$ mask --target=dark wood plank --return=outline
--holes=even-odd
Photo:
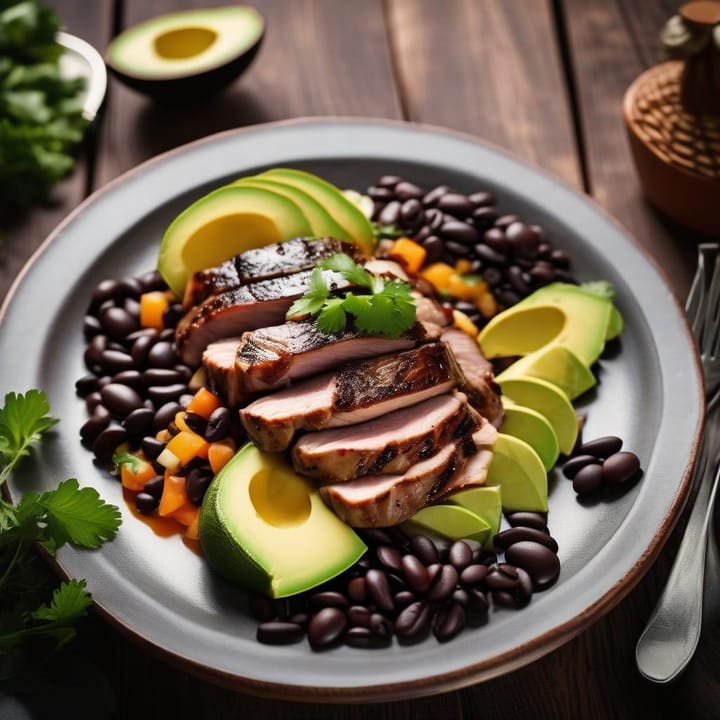
[[[639,0],[626,4],[620,0],[609,2],[601,0],[565,0],[563,6],[573,64],[589,181],[589,189],[594,198],[625,226],[665,271],[678,298],[684,299],[688,291],[695,257],[697,238],[670,223],[648,205],[644,198],[632,164],[622,116],[622,99],[627,87],[648,65],[655,54],[650,51],[664,20],[669,14],[666,0],[650,3]]]
[[[388,4],[399,83],[402,89],[408,119],[440,125],[472,133],[513,152],[521,158],[549,171],[570,184],[580,186],[580,179],[570,113],[559,55],[554,42],[554,29],[550,2],[511,0],[505,2],[446,0],[440,8],[435,0],[390,0]]]
[[[23,265],[56,225],[85,197],[87,182],[87,155],[81,152],[76,168],[70,177],[58,185],[52,195],[52,202],[46,207],[34,208],[6,232],[0,252],[0,299],[4,296]],[[99,49],[104,47],[109,37],[111,0],[99,0],[90,4],[82,0],[56,0],[47,3],[56,10],[68,32],[78,35]],[[91,136],[89,143],[94,142]]]
[[[263,47],[247,73],[223,93],[207,99],[173,107],[156,104],[113,81],[111,89],[109,132],[101,147],[98,178],[100,184],[153,155],[214,132],[255,123],[308,115],[359,115],[392,118],[400,118],[400,104],[394,86],[381,0],[368,0],[362,3],[338,3],[331,0],[260,0],[254,4],[266,20],[267,30]],[[192,0],[129,0],[125,5],[124,25],[129,26],[160,13],[200,5]],[[232,0],[222,0],[214,5],[233,4]]]

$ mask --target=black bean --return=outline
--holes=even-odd
[[[473,552],[469,545],[465,542],[461,540],[456,541],[450,546],[448,558],[451,565],[454,566],[457,571],[460,572],[472,562]]]
[[[427,226],[431,231],[435,232],[439,231],[440,227],[443,225],[445,216],[441,211],[433,208],[426,211],[425,216],[425,222]]]
[[[162,495],[164,487],[164,475],[157,475],[145,483],[143,490],[146,493],[154,497],[159,501]]]
[[[380,528],[365,528],[362,532],[364,539],[368,542],[377,545],[392,545],[393,540],[389,533]]]
[[[410,228],[415,228],[420,226],[424,222],[425,214],[421,203],[417,198],[412,198],[403,202],[403,203],[400,209],[400,218],[403,227]]]
[[[347,608],[346,614],[351,625],[369,627],[370,623],[371,612],[368,608],[361,605],[353,605]]]
[[[519,582],[516,569],[507,563],[501,563],[490,566],[485,581],[488,588],[493,591],[511,591],[515,589]]]
[[[464,222],[453,219],[446,219],[439,229],[439,234],[447,241],[453,241],[467,246],[471,246],[479,241],[480,237],[476,228]]]
[[[564,251],[557,249],[553,249],[550,254],[549,259],[556,267],[560,268],[565,269],[569,268],[570,263],[570,259],[568,255]]]
[[[397,635],[403,638],[411,639],[417,637],[427,629],[430,623],[431,613],[429,605],[422,601],[416,601],[405,608],[400,612],[395,621],[394,628]]]
[[[391,636],[381,636],[373,633],[368,627],[356,626],[348,629],[345,635],[345,641],[350,647],[365,648],[374,648],[387,646],[390,642]]]
[[[138,337],[133,343],[131,349],[131,354],[137,366],[142,367],[145,363],[150,349],[157,339],[152,335],[146,334]]]
[[[275,605],[272,599],[265,595],[260,593],[250,593],[249,598],[249,609],[252,615],[257,619],[264,622],[274,620],[277,616]]]
[[[141,407],[129,413],[124,419],[123,424],[128,433],[129,439],[139,442],[141,439],[151,428],[154,415],[153,411],[143,407]]]
[[[177,383],[172,385],[157,385],[149,386],[146,391],[149,398],[159,405],[162,405],[169,402],[177,400],[181,394],[186,391],[187,387],[184,383]]]
[[[379,613],[372,613],[370,617],[370,622],[369,627],[371,632],[375,635],[382,638],[390,637],[393,633],[392,624],[386,617]]]
[[[143,399],[132,387],[118,383],[109,383],[103,387],[100,391],[103,403],[114,416],[124,418],[133,411],[143,406]]]
[[[256,637],[258,641],[265,644],[280,645],[292,644],[302,640],[305,634],[303,627],[298,624],[286,621],[271,621],[260,624],[257,629]]]
[[[507,257],[503,254],[484,244],[477,244],[474,249],[476,256],[484,263],[502,267],[507,264]],[[486,277],[485,279],[490,283],[490,279]],[[499,274],[497,280],[498,282],[501,276]]]
[[[479,207],[473,211],[472,217],[473,223],[478,230],[482,232],[492,227],[497,219],[497,212],[491,207]]]
[[[427,569],[420,559],[411,554],[405,554],[402,558],[402,571],[411,588],[418,592],[425,592],[430,587],[430,578]]]
[[[95,311],[105,302],[119,296],[119,284],[117,280],[113,279],[108,279],[100,282],[95,288],[91,296],[89,308],[90,311]]]
[[[128,297],[123,301],[122,308],[132,317],[139,320],[140,310],[140,303],[133,298]]]
[[[449,564],[444,564],[439,573],[433,580],[427,594],[429,600],[434,601],[441,601],[449,597],[456,587],[458,580],[458,572],[455,567]]]
[[[188,366],[182,363],[177,363],[179,364],[174,365],[173,370],[178,373],[182,380],[186,383],[190,381],[194,373],[192,369]]]
[[[396,200],[392,200],[383,208],[378,217],[378,222],[382,225],[386,225],[390,226],[395,225],[398,221],[400,213],[401,203]]]
[[[225,437],[228,433],[230,422],[230,411],[224,407],[217,407],[211,414],[208,419],[207,426],[204,435],[205,439],[209,442],[215,442]]]
[[[98,318],[93,315],[85,315],[83,323],[83,334],[87,342],[102,331],[102,327]]]
[[[123,351],[115,349],[107,349],[102,352],[100,359],[100,364],[103,369],[103,371],[112,375],[125,370],[134,369],[135,363],[132,356]]]
[[[413,239],[418,243],[422,244],[432,233],[429,227],[425,225],[419,229],[412,234]]]
[[[519,604],[526,604],[531,598],[533,591],[533,581],[529,574],[521,567],[516,568],[519,582],[518,585],[513,594],[514,594]]]
[[[394,194],[399,200],[404,201],[414,198],[418,199],[422,198],[424,194],[421,188],[410,182],[402,180],[394,186]]]
[[[620,451],[622,447],[623,443],[621,438],[614,436],[604,436],[593,440],[585,442],[578,448],[578,454],[586,455],[590,455],[598,459],[604,459]]]
[[[507,591],[497,590],[492,592],[493,603],[497,607],[502,607],[512,609],[517,609],[519,606],[517,599],[514,593]]]
[[[79,397],[85,398],[91,393],[96,391],[98,386],[97,380],[98,380],[97,376],[93,374],[89,374],[82,377],[76,381],[75,386],[76,392]]]
[[[445,248],[447,252],[454,256],[461,257],[465,257],[471,254],[471,250],[468,246],[461,243],[450,240],[446,240],[445,244]]]
[[[544,545],[530,541],[520,541],[512,545],[506,550],[505,555],[508,562],[525,570],[531,576],[535,590],[544,590],[556,581],[560,571],[560,564],[557,555]]]
[[[548,534],[535,528],[518,526],[503,531],[494,536],[493,542],[495,546],[501,550],[505,550],[514,543],[523,540],[529,540],[543,544],[554,552],[558,552],[558,546],[557,541]]]
[[[537,250],[540,243],[540,239],[537,233],[531,228],[520,221],[511,223],[506,229],[505,233],[515,255],[521,257],[532,258],[536,256]]]
[[[98,317],[101,317],[104,311],[111,308],[116,307],[116,301],[112,299],[108,299],[97,308],[97,313]]]
[[[143,274],[137,278],[142,288],[142,292],[148,292],[156,290],[164,290],[168,288],[163,278],[157,270],[151,270]]]
[[[151,436],[145,436],[141,442],[141,449],[146,457],[151,460],[155,460],[165,447],[165,444]]]
[[[640,462],[638,456],[631,452],[625,451],[621,451],[613,454],[606,458],[602,465],[602,479],[609,484],[614,485],[621,484],[635,477],[640,470]]]
[[[378,186],[392,189],[400,182],[402,181],[402,177],[395,175],[390,174],[381,176],[377,182]]]
[[[161,368],[154,367],[145,370],[141,375],[146,386],[156,386],[176,384],[185,384],[183,376],[174,369],[166,368]]]
[[[439,561],[439,554],[437,548],[431,539],[423,535],[415,535],[409,539],[409,550],[427,566],[431,565]]]
[[[153,423],[153,430],[156,432],[166,428],[174,418],[177,413],[181,411],[181,406],[176,402],[168,402],[160,407],[156,412]]]
[[[475,588],[466,590],[468,601],[467,600],[466,611],[470,614],[476,616],[486,615],[489,609],[489,602],[486,593],[479,589]]]
[[[207,420],[202,416],[192,412],[185,412],[183,418],[187,426],[194,432],[202,437],[204,436],[207,426]]]
[[[466,621],[466,616],[463,607],[457,603],[450,604],[441,606],[436,612],[432,624],[432,631],[437,640],[441,642],[448,641],[457,635],[465,627]]]
[[[80,429],[80,435],[82,439],[86,444],[91,445],[94,443],[99,434],[109,426],[111,418],[111,414],[103,405],[99,404],[95,408],[89,419],[84,423]]]
[[[118,290],[120,297],[138,299],[143,292],[143,287],[141,282],[137,279],[130,276],[119,278],[118,283]]]
[[[139,492],[135,498],[135,508],[141,513],[147,515],[151,515],[158,506],[159,500],[155,497],[145,492]]]
[[[172,368],[176,363],[177,357],[172,343],[166,340],[156,342],[151,348],[147,354],[146,361],[150,367],[159,368]]]
[[[369,593],[377,606],[382,609],[388,611],[392,611],[394,607],[388,579],[386,575],[383,571],[374,568],[368,570],[366,574],[366,582]]]
[[[592,493],[599,489],[603,482],[603,468],[599,463],[595,463],[586,465],[576,472],[573,479],[573,488],[578,495],[587,495]]]
[[[505,230],[513,223],[519,220],[518,216],[513,214],[508,214],[500,217],[494,222],[495,226]]]
[[[100,319],[103,328],[109,337],[118,341],[122,340],[129,334],[139,329],[139,324],[138,319],[134,317],[123,308],[115,307],[109,307],[102,312]]]
[[[87,346],[84,353],[84,361],[87,368],[93,372],[100,368],[101,358],[103,351],[107,350],[108,340],[106,335],[100,334],[92,338],[92,339]]]
[[[426,256],[425,260],[426,264],[431,264],[442,260],[445,252],[445,244],[443,240],[435,235],[430,235],[421,243],[426,251]]]
[[[141,393],[144,391],[145,386],[140,372],[134,369],[127,369],[114,374],[111,379],[111,382],[126,385]]]
[[[394,195],[391,189],[387,187],[380,187],[374,186],[367,189],[367,195],[374,200],[384,202],[390,201],[394,196]]]
[[[173,303],[166,308],[163,313],[162,318],[163,328],[175,328],[179,321],[185,315],[182,305],[179,303]]]
[[[526,280],[525,274],[519,266],[515,265],[510,265],[506,271],[506,275],[510,283],[517,292],[522,296],[528,295],[531,291],[529,284]]]
[[[458,193],[448,192],[440,197],[437,202],[437,208],[458,218],[465,218],[471,215],[475,207],[473,203],[465,196]]]
[[[462,570],[459,577],[459,583],[464,587],[471,587],[479,584],[484,581],[488,573],[488,569],[487,566],[479,563],[475,563],[469,565]]]
[[[581,454],[579,455],[575,455],[565,462],[562,468],[563,475],[569,479],[573,479],[578,472],[587,465],[598,464],[598,459],[592,455],[586,454]]]
[[[398,592],[393,595],[393,600],[396,608],[401,609],[406,607],[417,600],[416,595],[411,591],[407,590],[403,590]]]
[[[380,564],[394,571],[401,571],[403,566],[402,561],[403,557],[399,550],[389,545],[381,545],[376,550],[376,554]]]
[[[98,460],[105,461],[111,460],[116,448],[127,440],[127,433],[125,429],[116,425],[111,425],[101,432],[94,441],[92,446],[92,450]]]
[[[496,293],[496,297],[499,302],[505,307],[511,307],[517,303],[521,299],[519,294],[512,290],[502,289]]]
[[[470,194],[467,199],[477,208],[495,205],[496,200],[492,193],[485,191],[481,191]]]
[[[193,394],[189,392],[184,392],[178,399],[178,403],[181,405],[182,409],[186,409],[190,404],[193,398]]]
[[[426,193],[422,199],[423,205],[427,208],[434,208],[437,204],[441,197],[451,191],[447,185],[439,185],[432,189],[427,193]]]
[[[208,468],[193,467],[188,473],[186,477],[186,491],[189,501],[196,506],[200,506],[213,477],[212,471]]]
[[[308,640],[313,647],[323,647],[331,644],[337,640],[342,634],[347,624],[347,618],[344,612],[338,608],[330,607],[326,607],[313,616],[308,626]]]
[[[538,285],[545,285],[554,281],[555,277],[555,271],[552,266],[544,261],[537,261],[529,271],[529,274],[532,280]]]
[[[310,607],[316,610],[326,607],[332,607],[343,608],[349,606],[348,598],[341,593],[336,591],[321,591],[311,594],[308,600]]]
[[[90,393],[85,399],[85,402],[88,413],[92,413],[95,408],[102,402],[102,399],[99,391]]]
[[[544,513],[525,511],[516,511],[505,515],[508,521],[511,526],[516,527],[514,526],[532,527],[539,530],[544,530],[547,524],[546,519],[546,514]]]

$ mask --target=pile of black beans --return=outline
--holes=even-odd
[[[174,328],[183,312],[179,304],[170,304],[163,316],[164,329],[140,328],[140,294],[156,290],[167,290],[167,286],[155,270],[141,276],[104,280],[94,289],[84,320],[85,351],[84,360],[88,373],[76,382],[76,393],[85,400],[89,417],[80,430],[81,439],[100,463],[109,463],[118,446],[127,443],[131,450],[142,449],[149,460],[155,461],[166,445],[153,437],[160,430],[178,431],[173,422],[176,414],[187,406],[194,395],[189,384],[194,370],[179,361],[174,344]],[[185,413],[187,424],[211,441],[224,437],[231,425],[229,409],[219,407],[210,421]],[[212,475],[208,461],[197,459],[181,470],[188,477],[188,498],[198,506]],[[136,506],[142,513],[151,514],[157,506],[163,489],[163,467],[155,463],[158,476],[147,483],[145,490],[136,496]]]
[[[467,259],[471,264],[470,272],[482,276],[487,282],[497,302],[504,308],[510,307],[540,287],[556,281],[574,282],[569,270],[571,261],[565,252],[553,246],[542,228],[534,224],[527,224],[516,214],[499,214],[493,193],[481,191],[465,195],[445,185],[440,185],[427,191],[398,176],[384,175],[366,191],[374,204],[373,220],[381,227],[396,228],[422,245],[427,252],[426,264],[442,261],[454,266],[459,259]],[[478,310],[465,301],[460,301],[464,307],[457,308],[472,315]]]
[[[594,494],[603,487],[617,487],[637,479],[642,473],[639,457],[634,453],[621,450],[623,443],[622,439],[616,436],[604,436],[581,444],[564,464],[562,470],[565,477],[572,480],[575,492],[582,496]]]
[[[250,596],[250,610],[258,620],[257,640],[267,644],[291,644],[306,637],[313,648],[320,649],[343,643],[358,648],[385,647],[396,637],[400,643],[419,642],[431,634],[441,643],[452,639],[467,626],[476,626],[486,622],[490,607],[520,609],[529,603],[533,593],[550,587],[557,579],[560,569],[556,542],[548,533],[545,513],[518,512],[506,515],[511,527],[494,537],[495,552],[484,550],[478,542],[468,539],[443,544],[421,535],[409,537],[397,529],[359,531],[369,546],[368,553],[341,577],[311,591],[285,600],[273,600],[258,594]],[[498,552],[505,552],[505,560],[498,559]]]

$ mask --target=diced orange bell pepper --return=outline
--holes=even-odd
[[[455,273],[454,268],[446,263],[437,262],[430,265],[421,272],[421,275],[429,282],[440,292],[446,292],[448,287],[450,277]]]
[[[160,291],[154,291],[143,293],[140,298],[140,323],[142,327],[150,328],[163,329],[163,315],[169,304],[169,300],[166,292]]]
[[[186,530],[184,534],[185,539],[190,540],[199,540],[199,510],[200,509],[196,508],[196,512],[192,522],[188,525]]]
[[[120,469],[121,483],[123,487],[136,492],[142,491],[146,482],[156,476],[156,472],[150,463],[144,461],[140,461],[137,471],[133,471],[132,466],[128,463],[122,464]]]
[[[412,273],[417,273],[424,263],[427,253],[425,249],[418,243],[406,237],[399,237],[392,245],[387,255],[392,259],[401,262],[408,271]]]
[[[205,418],[208,419],[214,410],[222,405],[220,399],[210,391],[202,386],[195,394],[185,410],[192,412]]]
[[[199,508],[189,502],[187,502],[168,515],[183,525],[189,527],[197,519]]]
[[[189,502],[187,497],[186,486],[186,479],[181,476],[173,475],[166,471],[164,480],[163,491],[158,508],[158,514],[161,516],[168,516],[179,508]]]
[[[459,275],[463,275],[468,273],[472,270],[472,265],[471,261],[466,258],[461,258],[456,261],[455,266],[455,272]]]
[[[186,465],[192,458],[197,457],[207,458],[208,452],[209,444],[205,439],[193,432],[189,431],[181,431],[168,442],[165,449],[174,455],[179,461],[182,466]]]
[[[213,473],[217,474],[234,455],[236,451],[236,445],[232,438],[225,438],[223,440],[211,443],[208,452],[208,459]]]
[[[464,313],[455,309],[453,312],[454,322],[454,326],[474,338],[476,338],[479,332],[479,330],[469,317]]]

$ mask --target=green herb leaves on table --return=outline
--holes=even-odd
[[[78,95],[84,84],[81,79],[65,80],[60,74],[58,61],[63,49],[54,41],[60,23],[53,11],[34,0],[0,0],[0,226],[7,225],[29,206],[46,200],[53,186],[70,172],[74,164],[73,149],[81,141],[86,125]]]
[[[33,666],[75,637],[75,624],[86,612],[91,602],[84,580],[71,580],[57,586],[36,550],[36,543],[51,554],[66,543],[85,548],[96,548],[114,537],[120,524],[119,508],[104,502],[93,487],[80,488],[76,479],[62,481],[54,491],[26,493],[16,505],[0,499],[0,681],[4,681]],[[49,415],[49,406],[45,393],[31,389],[25,394],[8,393],[0,413],[0,487],[5,483],[18,464],[58,421]]]
[[[336,333],[346,328],[350,316],[356,330],[372,334],[396,338],[413,326],[416,318],[416,308],[410,286],[404,281],[374,276],[345,253],[336,253],[319,263],[313,271],[309,288],[303,297],[294,302],[287,313],[288,319],[296,319],[310,315],[315,316],[318,328],[325,333]],[[343,295],[336,294],[327,283],[323,270],[336,271],[357,288],[357,292],[350,291]]]

